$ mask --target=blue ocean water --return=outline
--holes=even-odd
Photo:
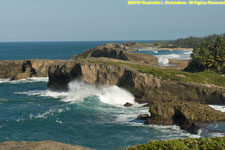
[[[167,139],[193,136],[175,126],[144,126],[142,121],[135,120],[139,114],[148,113],[148,108],[142,108],[137,104],[130,108],[126,108],[122,106],[126,101],[133,102],[133,97],[129,92],[114,86],[107,87],[105,86],[97,87],[85,84],[80,81],[75,81],[70,84],[70,89],[68,92],[52,91],[47,88],[47,78],[35,78],[26,80],[12,81],[0,79],[0,142],[5,141],[30,141],[53,140],[66,143],[85,146],[99,150],[119,150],[132,145],[144,143],[157,139]],[[89,48],[106,43],[104,42],[62,42],[57,43],[53,42],[47,43],[0,43],[0,60],[13,59],[71,59],[71,56],[80,53]],[[217,124],[215,126],[221,126]]]
[[[71,59],[73,55],[76,55],[84,51],[94,47],[108,43],[121,43],[126,41],[72,41],[70,42],[0,42],[0,60],[14,60],[35,59]],[[153,42],[155,41],[139,41],[145,43]]]
[[[107,43],[106,41],[88,42],[82,41],[84,42],[4,42],[0,43],[0,51],[1,55],[0,56],[0,60],[15,60],[34,59],[71,59],[73,55],[76,55],[80,53],[85,50]]]

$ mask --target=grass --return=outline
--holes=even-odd
[[[168,140],[162,141],[153,141],[147,144],[143,144],[135,146],[130,147],[125,150],[224,150],[225,148],[225,137],[220,138],[218,137],[214,137],[212,138],[206,138],[192,139],[188,138],[184,139]]]
[[[188,82],[204,83],[211,84],[219,86],[225,87],[225,77],[220,74],[217,73],[212,71],[208,71],[195,73],[186,72],[172,69],[163,69],[155,67],[146,66],[144,65],[134,64],[122,62],[103,61],[89,60],[89,62],[94,63],[100,63],[114,65],[116,66],[127,65],[143,73],[146,73],[151,74],[154,76],[163,78],[165,80],[177,81]]]

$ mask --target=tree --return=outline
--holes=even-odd
[[[185,71],[196,72],[198,72],[208,70],[212,70],[221,73],[225,73],[225,41],[223,37],[219,37],[213,42],[208,42],[205,44],[201,46],[194,48],[193,53],[191,56],[192,59],[191,60],[187,67],[186,66]]]

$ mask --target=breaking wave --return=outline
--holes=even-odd
[[[134,97],[131,93],[126,90],[114,85],[114,86],[93,85],[86,83],[80,80],[76,80],[71,82],[70,82],[68,86],[69,90],[66,92],[47,90],[37,90],[22,92],[16,92],[16,94],[21,94],[33,96],[44,96],[56,98],[60,98],[62,101],[67,102],[74,102],[82,100],[91,96],[97,96],[101,102],[112,105],[116,105],[120,106],[123,105],[128,102],[132,104],[134,104]]]
[[[143,105],[135,103],[133,95],[129,92],[124,89],[114,86],[92,85],[79,80],[71,81],[68,86],[69,90],[66,92],[55,91],[49,90],[36,90],[24,92],[18,92],[15,94],[23,94],[31,96],[39,96],[57,98],[64,102],[68,102],[69,103],[74,104],[78,107],[82,107],[86,109],[94,109],[108,114],[107,117],[98,122],[107,123],[111,123],[124,124],[128,126],[138,126],[146,128],[153,128],[158,131],[164,133],[158,137],[166,139],[175,138],[181,136],[187,136],[192,138],[201,137],[198,135],[193,135],[186,132],[182,130],[177,126],[170,126],[148,125],[144,125],[142,121],[136,119],[139,114],[144,114],[149,113],[148,107],[140,107]],[[62,108],[58,109],[50,109],[45,112],[34,114],[29,114],[28,119],[32,120],[35,119],[45,119],[56,114],[65,112],[68,109]],[[100,103],[96,105],[92,103],[89,107],[87,101],[94,101],[95,98],[91,96],[96,96]],[[132,107],[121,107],[127,102],[134,104]],[[58,119],[54,120],[58,123],[62,123],[62,121]],[[19,122],[24,120],[24,117],[17,120]],[[168,136],[163,136],[168,133]]]
[[[216,110],[223,112],[225,112],[225,106],[223,105],[209,105],[210,107]]]
[[[161,56],[159,56],[158,59],[158,64],[161,66],[168,66],[169,64],[169,59]]]
[[[161,66],[169,66],[169,59],[177,59],[181,56],[177,54],[170,54],[168,55],[160,55],[156,56],[158,57],[158,64]]]

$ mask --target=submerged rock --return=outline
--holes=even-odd
[[[207,105],[205,104],[201,104],[197,102],[185,101],[181,101],[175,100],[171,102],[152,101],[150,105],[149,112],[151,113],[151,117],[146,119],[145,124],[149,124],[168,125],[172,125],[174,124],[180,126],[180,128],[186,130],[191,133],[197,134],[198,129],[205,126],[209,123],[221,121],[225,121],[225,113],[215,110]]]
[[[86,148],[81,146],[66,144],[58,142],[53,141],[49,141],[31,142],[23,142],[25,141],[20,142],[10,141],[6,141],[8,142],[4,142],[0,143],[0,150],[94,150],[92,149]]]

